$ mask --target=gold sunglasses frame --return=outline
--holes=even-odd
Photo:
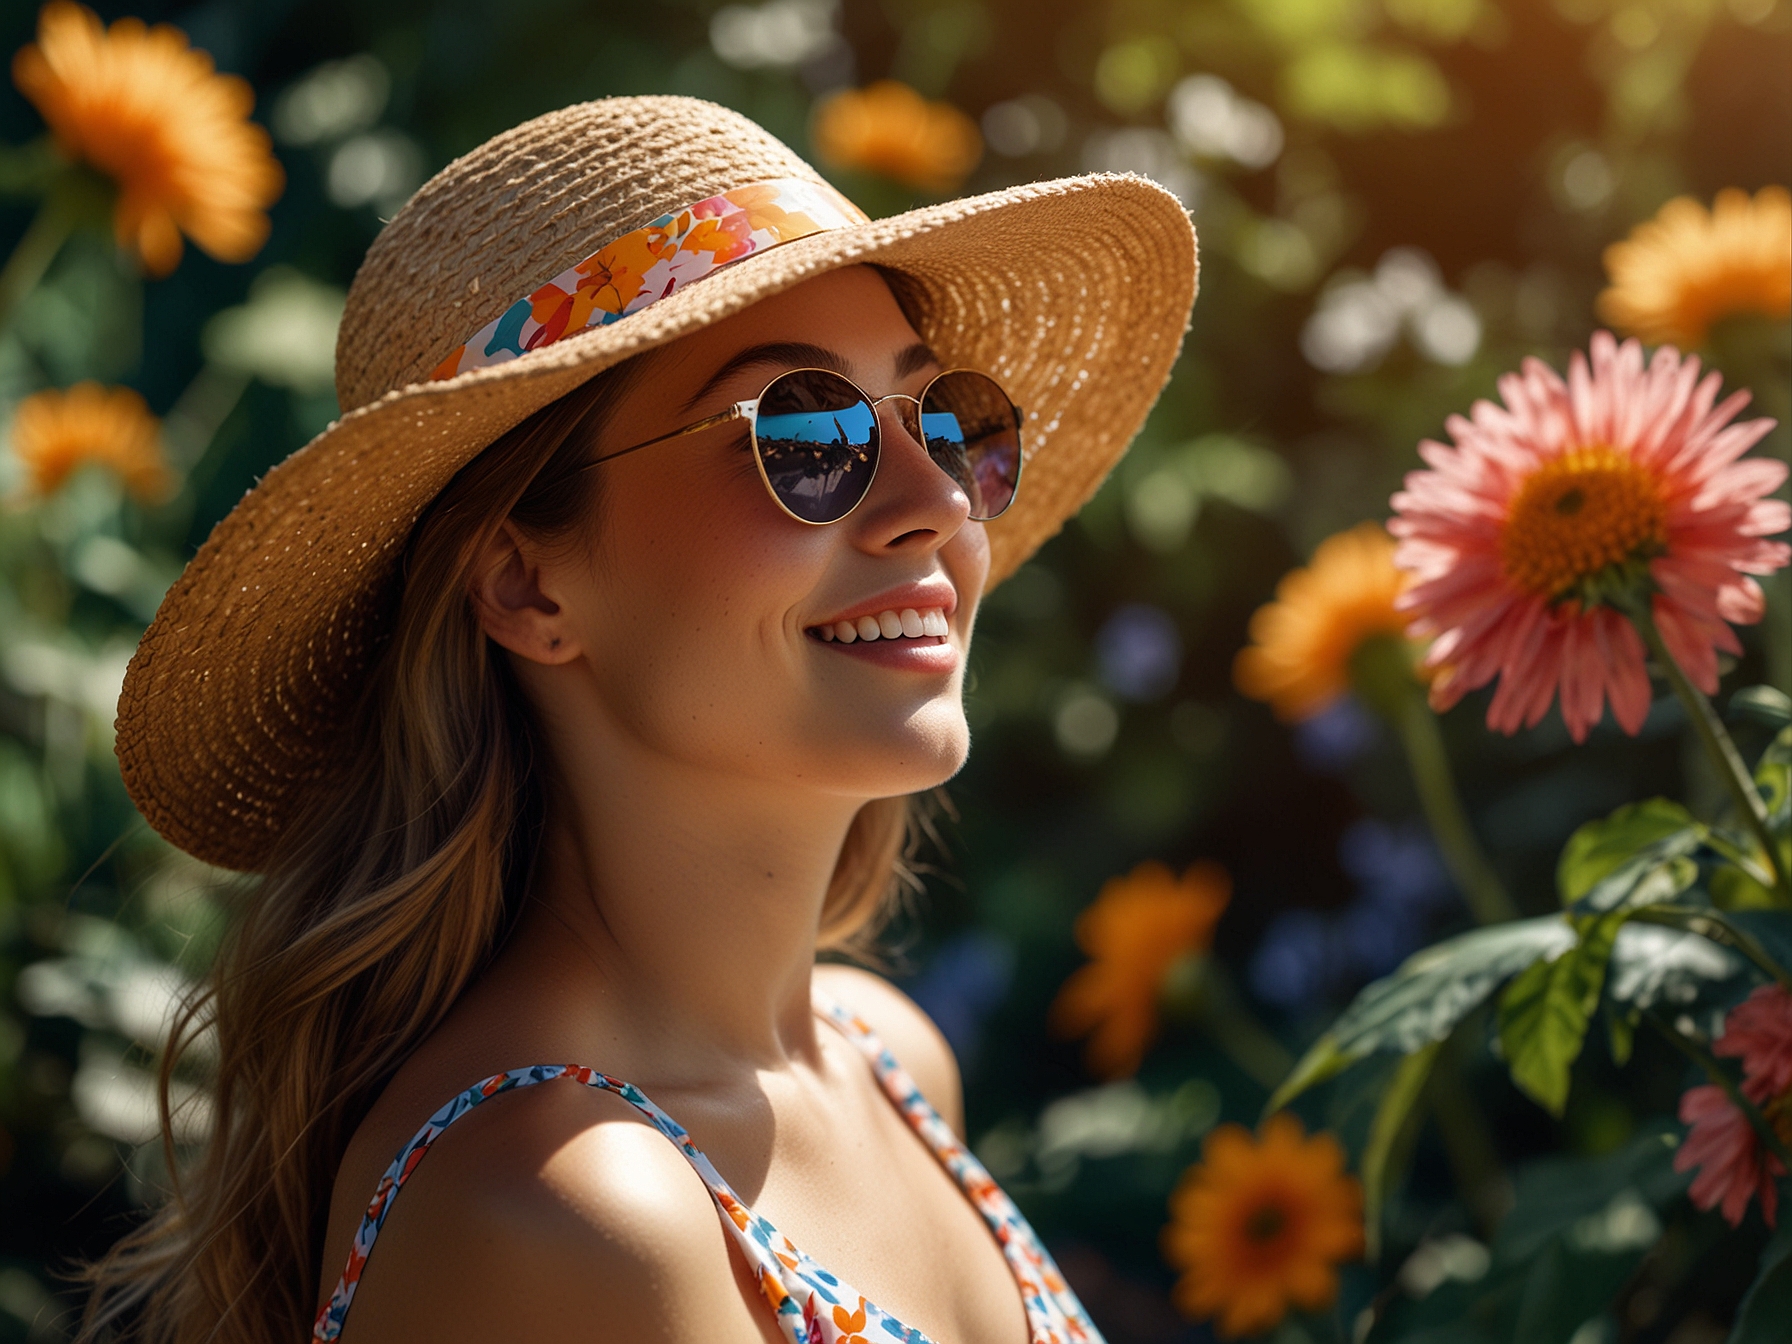
[[[834,369],[806,366],[782,370],[768,381],[758,397],[736,402],[723,411],[648,440],[589,461],[582,470],[674,439],[747,418],[755,464],[767,493],[783,513],[806,526],[828,526],[848,518],[869,495],[881,457],[882,422],[879,412],[885,402],[895,401],[912,403],[912,427],[907,417],[902,418],[903,429],[926,451],[920,420],[922,402],[936,383],[952,374],[971,373],[986,380],[999,391],[1014,415],[1017,440],[1017,461],[1014,483],[1008,501],[995,513],[976,521],[988,522],[1008,511],[1017,496],[1026,458],[1019,439],[1025,416],[998,380],[980,370],[960,367],[944,370],[929,380],[919,397],[896,392],[876,399],[849,378]],[[786,376],[807,372],[822,373],[841,380],[854,390],[873,410],[873,427],[871,477],[857,501],[837,518],[820,521],[800,517],[783,502],[770,482],[757,438],[757,419],[760,402],[773,383]]]

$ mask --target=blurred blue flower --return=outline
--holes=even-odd
[[[1389,973],[1425,942],[1429,922],[1412,909],[1361,898],[1337,914],[1338,933],[1346,961],[1343,979],[1353,984]]]
[[[1005,939],[980,929],[963,934],[942,945],[926,965],[904,988],[940,1029],[963,1067],[967,1067],[977,1051],[986,1019],[1005,997],[1013,976],[1015,956],[1013,947]]]
[[[1338,772],[1349,766],[1376,742],[1380,731],[1379,721],[1352,695],[1346,694],[1324,711],[1295,725],[1293,735],[1297,756],[1309,769],[1326,772]]]
[[[1375,903],[1426,914],[1451,903],[1455,891],[1430,833],[1414,820],[1394,826],[1373,817],[1354,822],[1341,837],[1338,853],[1340,864],[1361,889],[1365,898]]]
[[[1258,999],[1292,1011],[1317,1005],[1329,992],[1329,978],[1335,957],[1331,949],[1330,921],[1324,914],[1307,908],[1285,911],[1274,918],[1258,945],[1247,972],[1251,986]]]
[[[1100,681],[1122,699],[1148,701],[1161,697],[1176,685],[1181,668],[1182,648],[1180,635],[1172,617],[1160,608],[1144,604],[1126,604],[1115,610],[1097,634],[1096,649]]]
[[[1434,916],[1457,901],[1456,891],[1428,832],[1415,821],[1396,826],[1368,817],[1351,825],[1339,841],[1339,863],[1358,885],[1359,897],[1341,916],[1345,942],[1351,947],[1358,971],[1370,977],[1387,973],[1425,942]]]
[[[1357,894],[1348,906],[1331,914],[1302,908],[1285,912],[1270,922],[1248,969],[1251,986],[1261,1000],[1292,1011],[1313,1009],[1327,999],[1348,994],[1367,980],[1386,974],[1425,943],[1437,914],[1457,904],[1458,896],[1428,832],[1415,821],[1394,825],[1370,817],[1352,824],[1339,840],[1339,862],[1356,884]]]

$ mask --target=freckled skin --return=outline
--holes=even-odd
[[[944,1039],[908,999],[869,973],[814,964],[822,904],[851,821],[865,801],[930,789],[959,770],[969,746],[960,687],[989,548],[963,494],[903,430],[891,405],[882,409],[883,455],[867,498],[845,521],[813,528],[785,516],[767,495],[738,423],[687,436],[602,464],[602,508],[593,539],[545,544],[507,527],[481,559],[470,593],[487,634],[508,653],[544,739],[547,824],[527,898],[508,941],[438,1029],[402,1067],[353,1137],[334,1190],[318,1300],[332,1289],[360,1212],[392,1154],[447,1097],[488,1074],[533,1062],[581,1062],[635,1083],[686,1127],[738,1193],[820,1262],[933,1339],[1022,1344],[1028,1333],[1016,1286],[981,1218],[881,1093],[857,1051],[811,1014],[812,981],[871,1021],[949,1123],[961,1128],[960,1079]],[[507,1339],[543,1344],[612,1338],[659,1344],[778,1339],[772,1317],[721,1228],[711,1197],[674,1149],[614,1099],[558,1082],[492,1100],[441,1139],[386,1223],[343,1335],[345,1343]],[[779,366],[742,368],[687,407],[690,396],[737,353],[768,341],[824,346],[871,396],[919,392],[939,366],[896,372],[917,337],[877,273],[855,267],[811,280],[666,348],[620,403],[594,456],[656,437],[757,394]],[[957,655],[943,671],[882,664],[804,633],[902,585],[943,579],[957,593],[948,640]]]

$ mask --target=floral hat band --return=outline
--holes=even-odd
[[[432,371],[431,380],[443,380],[471,370],[502,363],[588,328],[617,322],[744,257],[803,237],[867,222],[869,217],[831,186],[789,177],[740,187],[659,216],[646,226],[615,239],[517,301],[455,349]]]

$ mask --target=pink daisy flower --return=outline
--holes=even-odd
[[[1762,1106],[1792,1093],[1792,994],[1776,983],[1759,987],[1727,1015],[1724,1032],[1713,1045],[1714,1054],[1738,1058],[1743,1061],[1745,1094]]]
[[[1535,358],[1499,381],[1503,406],[1484,401],[1446,423],[1455,446],[1426,441],[1419,450],[1430,469],[1412,472],[1392,501],[1397,564],[1415,577],[1398,605],[1413,615],[1412,635],[1434,639],[1425,664],[1439,670],[1430,692],[1434,708],[1443,709],[1498,676],[1487,725],[1508,734],[1540,722],[1559,690],[1564,721],[1576,742],[1602,717],[1606,700],[1625,732],[1638,732],[1652,700],[1642,640],[1623,615],[1600,597],[1650,582],[1654,618],[1670,651],[1692,681],[1709,694],[1717,690],[1717,651],[1741,652],[1731,625],[1759,621],[1766,605],[1755,575],[1769,574],[1792,560],[1792,547],[1765,539],[1792,526],[1792,505],[1768,497],[1788,476],[1785,463],[1742,456],[1773,427],[1770,419],[1730,423],[1750,397],[1740,391],[1716,405],[1721,375],[1700,376],[1700,361],[1664,345],[1646,366],[1641,345],[1599,331],[1591,342],[1591,363],[1576,352],[1566,381]]]
[[[1740,1224],[1750,1196],[1759,1194],[1766,1224],[1774,1227],[1777,1209],[1777,1179],[1788,1173],[1777,1157],[1765,1151],[1752,1124],[1717,1085],[1703,1085],[1688,1090],[1680,1101],[1679,1118],[1692,1127],[1675,1156],[1676,1170],[1701,1169],[1689,1192],[1696,1206],[1705,1209],[1718,1207],[1733,1227]],[[1713,1044],[1713,1054],[1743,1060],[1742,1093],[1761,1110],[1765,1119],[1786,1142],[1792,1142],[1792,995],[1777,983],[1760,987],[1727,1015],[1723,1032]]]
[[[1776,1226],[1777,1202],[1776,1178],[1785,1174],[1785,1169],[1772,1154],[1765,1154],[1751,1123],[1718,1086],[1706,1084],[1689,1089],[1680,1099],[1679,1118],[1691,1127],[1673,1159],[1677,1172],[1700,1168],[1688,1192],[1695,1206],[1707,1210],[1717,1207],[1732,1227],[1740,1225],[1751,1196],[1759,1195],[1764,1219],[1770,1228]]]

